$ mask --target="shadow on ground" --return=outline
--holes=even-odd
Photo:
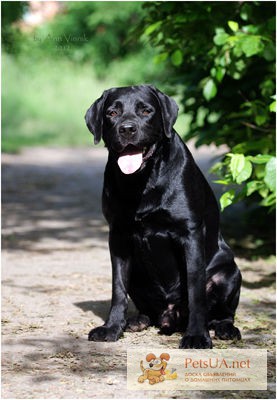
[[[82,158],[76,160],[76,153],[68,152],[66,160],[60,160],[58,150],[51,156],[51,150],[46,150],[40,166],[40,158],[28,153],[29,159],[22,164],[20,158],[24,156],[4,156],[2,171],[2,207],[3,247],[16,250],[52,252],[57,244],[60,249],[81,246],[99,246],[103,241],[107,242],[107,227],[101,213],[101,198],[103,174],[105,159],[104,149],[100,149],[101,157],[99,157],[99,151],[89,153],[85,151]]]
[[[3,155],[2,184],[3,283],[2,288],[2,338],[3,342],[2,398],[149,398],[149,391],[128,392],[126,388],[126,350],[130,347],[146,347],[177,348],[181,336],[177,333],[169,337],[158,335],[155,327],[139,333],[126,333],[123,339],[115,343],[94,343],[86,341],[89,330],[102,324],[109,312],[111,293],[111,270],[107,244],[108,232],[101,210],[101,196],[104,167],[107,155],[105,149],[63,149],[35,149],[25,151],[19,155]],[[273,259],[252,261],[244,257],[237,260],[243,274],[243,285],[236,323],[242,331],[242,342],[226,342],[214,340],[214,348],[238,347],[247,348],[265,348],[269,350],[268,364],[269,390],[262,392],[174,392],[158,391],[154,393],[154,398],[275,398],[274,386],[275,360],[275,302],[274,275],[275,263]],[[239,213],[230,221],[238,230]],[[209,158],[206,154],[202,167],[205,171]],[[136,311],[130,302],[130,315]]]

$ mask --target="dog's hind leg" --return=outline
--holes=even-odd
[[[159,333],[160,334],[170,335],[176,331],[177,317],[177,313],[173,304],[169,304],[167,309],[163,312],[160,318],[159,325],[160,328]]]
[[[177,331],[184,331],[186,323],[185,322],[187,319],[184,312],[181,312],[182,308],[177,306],[173,304],[168,304],[168,305],[167,309],[163,312],[160,318],[159,324],[158,324],[160,328],[159,333],[160,334],[170,335]]]
[[[138,315],[133,317],[131,317],[127,319],[127,323],[125,329],[125,331],[130,332],[139,332],[148,328],[151,324],[150,318],[148,316],[141,314]]]
[[[225,340],[234,339],[241,339],[241,335],[239,329],[234,326],[234,318],[236,309],[238,305],[240,292],[241,276],[239,271],[235,263],[231,264],[231,263],[225,267],[227,268],[220,268],[212,275],[208,279],[206,288],[207,292],[207,299],[209,311],[209,329],[213,329],[215,332],[215,337]]]

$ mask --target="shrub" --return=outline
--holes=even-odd
[[[197,145],[215,143],[216,145],[227,144],[230,150],[223,160],[216,164],[213,169],[221,178],[216,182],[233,187],[221,197],[221,209],[242,199],[247,199],[255,203],[259,197],[259,204],[272,210],[275,206],[276,187],[275,182],[275,89],[275,2],[213,2],[148,2],[144,4],[147,14],[141,27],[144,39],[148,40],[154,47],[159,49],[159,55],[155,58],[159,62],[166,63],[175,69],[175,73],[168,78],[176,90],[181,87],[184,111],[190,118],[189,132],[184,139],[194,138]]]

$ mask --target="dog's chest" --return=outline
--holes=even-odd
[[[139,273],[143,276],[151,277],[151,280],[160,282],[165,287],[169,287],[175,284],[176,280],[179,281],[182,259],[182,255],[176,246],[169,234],[165,231],[149,231],[141,229],[142,230],[135,231],[133,235],[133,254],[134,266]]]

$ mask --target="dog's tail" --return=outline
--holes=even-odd
[[[144,374],[145,368],[143,366],[143,362],[141,359],[140,366],[141,370]]]

